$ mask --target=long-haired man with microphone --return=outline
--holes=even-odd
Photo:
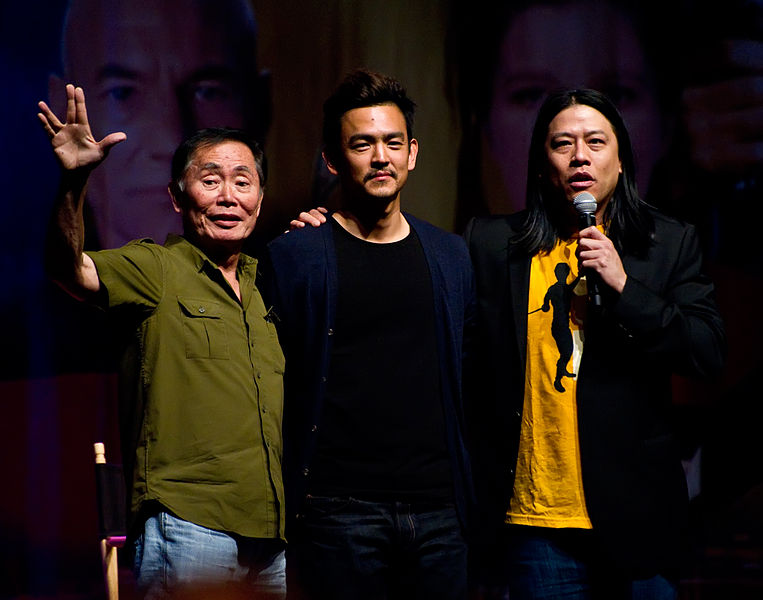
[[[623,119],[608,98],[593,90],[567,90],[551,95],[541,108],[532,134],[528,168],[527,210],[510,216],[478,218],[470,222],[465,234],[475,266],[479,307],[480,356],[471,372],[472,399],[484,402],[475,410],[478,480],[488,529],[508,526],[507,572],[512,600],[531,598],[676,598],[678,569],[687,520],[688,497],[677,444],[671,428],[671,374],[710,376],[720,371],[725,351],[724,329],[715,304],[713,285],[701,272],[701,256],[694,228],[663,216],[640,200],[636,189],[633,152]]]

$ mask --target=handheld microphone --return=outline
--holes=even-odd
[[[582,230],[588,227],[596,224],[596,219],[595,214],[597,206],[596,198],[591,194],[587,192],[582,192],[573,198],[573,204],[579,215],[579,229]],[[599,286],[599,278],[597,273],[590,269],[585,269],[585,274],[588,292],[589,302],[596,307],[601,307],[602,301]]]

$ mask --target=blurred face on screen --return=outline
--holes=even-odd
[[[87,201],[92,211],[100,246],[113,247],[139,237],[150,237],[161,243],[169,232],[181,232],[181,222],[166,191],[172,154],[181,140],[195,130],[213,125],[245,128],[258,135],[256,88],[257,82],[255,25],[247,0],[162,0],[146,3],[129,0],[73,0],[65,31],[65,68],[67,80],[82,86],[87,93],[89,118],[96,138],[120,129],[128,135],[125,145],[112,151],[108,160],[91,175]]]
[[[621,111],[631,134],[636,158],[639,191],[645,193],[652,170],[663,149],[664,141],[663,122],[651,73],[635,30],[627,18],[605,3],[583,1],[553,6],[538,3],[516,16],[506,30],[500,47],[489,112],[484,132],[493,169],[500,174],[499,193],[488,194],[490,213],[516,212],[525,206],[528,149],[532,127],[541,104],[550,91],[564,87],[583,87],[596,89],[608,95]]]

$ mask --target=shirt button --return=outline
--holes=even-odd
[[[198,308],[198,312],[203,314],[204,313],[206,312],[206,308],[202,306]]]
[[[324,375],[321,379],[322,382],[325,383],[327,382],[327,379]]]
[[[331,328],[329,328],[328,331],[328,335],[331,336],[334,334],[334,330]]]
[[[306,467],[305,467],[302,472],[303,476],[308,476],[309,472],[309,469]]]
[[[317,425],[313,424],[311,428],[312,433],[313,432],[317,431],[318,427]]]
[[[260,371],[259,370],[256,374],[256,377],[259,379],[263,378],[262,377],[262,375]]]

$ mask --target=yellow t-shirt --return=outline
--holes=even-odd
[[[513,495],[506,519],[507,523],[555,528],[592,528],[586,507],[582,483],[576,400],[577,379],[583,348],[584,336],[583,325],[587,298],[585,280],[578,278],[577,239],[559,242],[549,253],[539,253],[532,258],[528,301],[527,334],[527,353],[523,415]]]

